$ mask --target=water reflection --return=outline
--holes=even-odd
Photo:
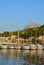
[[[12,50],[14,49],[9,50],[5,49],[7,50],[0,50],[0,65],[44,65],[44,51],[42,50]]]

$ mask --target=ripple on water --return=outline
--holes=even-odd
[[[39,51],[33,50],[15,50],[11,49],[13,50],[9,50],[5,49],[7,50],[0,50],[0,65],[44,65],[44,51],[42,50],[37,50]]]

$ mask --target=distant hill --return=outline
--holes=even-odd
[[[40,27],[41,25],[34,23],[30,23],[30,24],[25,26],[24,29],[28,29]]]

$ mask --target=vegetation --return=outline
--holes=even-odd
[[[41,26],[35,29],[31,29],[23,30],[21,31],[20,29],[19,33],[19,37],[21,37],[25,39],[31,37],[32,36],[36,37],[40,36],[44,34],[44,25]],[[13,34],[14,35],[18,36],[18,31],[11,32],[7,31],[3,32],[5,33],[0,33],[0,37],[4,36],[7,37],[8,37]]]

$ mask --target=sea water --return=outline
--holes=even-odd
[[[44,50],[20,50],[8,49],[1,49],[0,52],[0,65],[44,65]]]

